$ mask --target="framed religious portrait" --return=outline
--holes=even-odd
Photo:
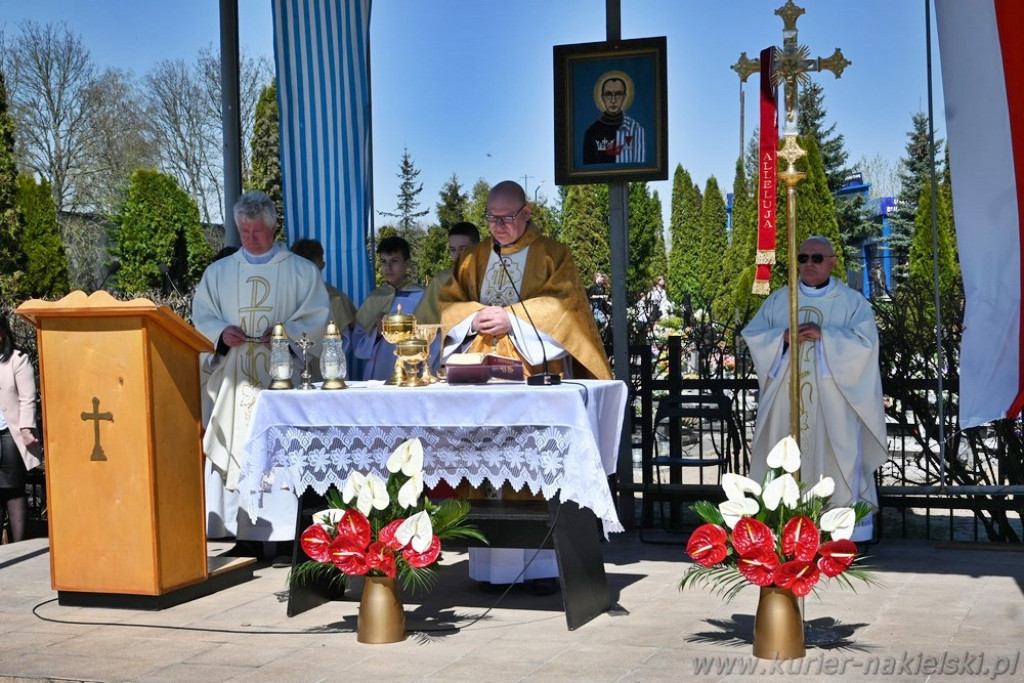
[[[664,180],[668,178],[667,152],[668,148],[667,113],[666,37],[656,37],[618,41],[554,46],[555,160],[555,182],[560,185],[630,181]]]

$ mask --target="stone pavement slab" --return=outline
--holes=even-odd
[[[0,680],[173,681],[612,681],[843,680],[910,681],[1024,680],[1021,646],[1024,627],[1024,553],[943,546],[925,542],[886,540],[873,548],[871,562],[884,586],[845,592],[834,585],[805,600],[805,619],[831,636],[828,646],[809,647],[805,659],[775,663],[751,657],[751,638],[758,591],[747,588],[730,604],[704,591],[678,592],[676,584],[689,563],[681,545],[642,544],[635,533],[617,534],[603,548],[615,608],[575,631],[567,631],[559,595],[539,597],[520,587],[505,596],[482,592],[468,579],[465,552],[446,552],[438,584],[429,595],[404,595],[409,636],[405,643],[366,646],[355,641],[358,580],[344,600],[328,603],[291,619],[286,616],[287,570],[258,566],[254,580],[161,612],[60,606],[50,585],[47,538],[0,546]],[[225,550],[229,544],[210,543],[211,555]]]

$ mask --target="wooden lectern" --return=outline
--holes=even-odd
[[[58,591],[59,604],[162,609],[252,578],[252,561],[247,558],[209,558],[206,554],[201,410],[198,353],[214,351],[208,340],[169,309],[142,298],[121,303],[103,290],[88,296],[79,290],[54,303],[30,299],[15,310],[37,327],[43,417],[52,587]]]

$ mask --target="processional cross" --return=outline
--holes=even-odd
[[[777,155],[787,161],[787,169],[777,174],[786,184],[787,239],[789,299],[789,327],[790,371],[789,397],[790,403],[790,433],[798,444],[800,439],[800,384],[798,344],[798,274],[796,255],[798,247],[796,240],[796,185],[805,177],[805,173],[796,170],[795,163],[806,154],[797,141],[798,94],[797,86],[810,80],[809,72],[829,70],[838,78],[851,62],[845,58],[839,48],[828,58],[809,58],[810,49],[797,43],[797,20],[806,10],[788,1],[774,12],[784,22],[782,47],[773,47],[772,85],[784,84],[784,142]],[[750,59],[745,51],[731,68],[737,72],[744,83],[751,74],[760,70],[760,59]]]

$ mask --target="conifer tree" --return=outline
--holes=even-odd
[[[487,197],[490,190],[490,185],[481,177],[473,186],[471,190],[465,215],[465,219],[477,226],[482,240],[490,236],[489,226],[484,218],[486,210]]]
[[[15,138],[14,131],[15,125],[7,109],[7,95],[4,74],[0,71],[0,299],[8,302],[20,296],[19,283],[24,274],[24,255],[17,247],[21,237],[23,218],[17,203],[17,169],[14,154]]]
[[[700,192],[689,174],[681,165],[677,165],[673,178],[673,185],[671,219],[671,251],[669,257],[669,276],[667,280],[670,300],[678,304],[683,302],[696,293],[700,285],[699,266],[699,235],[701,204]]]
[[[27,296],[52,298],[66,295],[70,289],[68,262],[58,226],[51,188],[48,182],[36,183],[33,177],[23,174],[18,177],[18,204],[24,217],[24,228],[18,245],[24,254],[25,276],[22,288]]]
[[[140,291],[150,288],[167,289],[166,279],[160,269],[161,264],[168,267],[168,276],[179,291],[186,291],[199,280],[212,255],[212,251],[202,232],[197,204],[178,184],[172,176],[152,170],[139,169],[132,174],[123,213],[117,217],[118,235],[116,254],[120,258],[121,267],[118,273],[119,288],[123,291]]]
[[[418,219],[428,214],[428,210],[418,211],[420,203],[418,196],[422,191],[422,183],[416,182],[420,172],[415,166],[414,162],[406,147],[401,160],[399,171],[396,175],[401,181],[398,196],[398,204],[395,212],[379,212],[384,216],[398,219],[397,230],[408,240],[408,233],[415,228]]]
[[[817,143],[827,181],[829,191],[834,193],[843,187],[849,169],[846,165],[849,155],[845,148],[844,136],[836,131],[837,124],[833,123],[826,127],[825,122],[827,110],[824,104],[824,87],[814,81],[809,81],[799,89],[798,104],[798,130],[802,136],[812,135]]]
[[[907,133],[906,157],[901,158],[899,175],[900,187],[896,209],[890,216],[890,226],[889,249],[896,265],[895,273],[900,276],[905,275],[915,224],[919,199],[930,180],[931,169],[928,132],[928,120],[926,114],[919,112],[912,116],[912,130]],[[941,153],[942,141],[937,140],[935,146],[937,156]],[[937,173],[941,174],[944,170],[937,164]]]
[[[469,194],[462,191],[457,175],[453,172],[450,178],[442,187],[439,193],[441,201],[436,204],[436,213],[440,227],[447,231],[455,224],[466,219],[469,200]]]
[[[569,185],[565,191],[562,208],[562,228],[561,239],[572,252],[577,269],[585,286],[589,285],[595,272],[610,272],[610,258],[607,196],[602,200],[598,185]]]
[[[755,264],[757,229],[757,214],[756,197],[752,194],[742,159],[738,159],[733,186],[732,228],[731,238],[723,268],[726,289],[720,304],[715,310],[716,319],[731,320],[738,315],[741,322],[746,322],[761,302],[752,300],[751,289],[755,271]]]
[[[699,276],[699,288],[694,292],[696,299],[692,302],[694,306],[709,309],[715,299],[722,295],[725,285],[723,262],[727,247],[727,218],[724,200],[715,177],[711,176],[707,181],[703,195],[701,208],[697,272]]]
[[[283,186],[280,158],[279,115],[275,80],[263,89],[256,106],[253,133],[250,144],[251,150],[251,172],[246,184],[246,190],[259,190],[265,193],[276,205],[280,235],[286,234],[284,227]]]
[[[656,192],[652,195],[645,182],[629,183],[628,193],[629,199],[629,262],[627,266],[627,291],[632,301],[651,288],[654,278],[664,275],[667,268],[663,232],[663,224],[660,199]]]
[[[934,290],[933,234],[932,225],[932,194],[930,184],[926,184],[922,189],[917,205],[913,238],[909,252],[908,273],[909,285],[921,291]],[[947,183],[940,183],[937,189],[936,229],[940,300],[947,301],[956,292],[961,274],[956,258],[951,199],[951,190]],[[934,306],[931,300],[929,306],[932,317]]]

